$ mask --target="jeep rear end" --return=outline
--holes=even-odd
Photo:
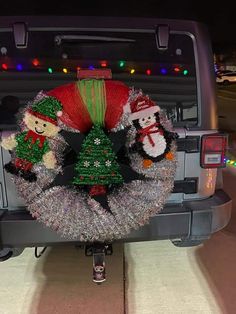
[[[225,227],[229,221],[231,213],[231,199],[222,189],[216,189],[217,178],[225,165],[224,156],[227,145],[227,135],[218,132],[216,102],[215,79],[210,39],[205,26],[195,22],[171,20],[123,18],[55,17],[3,17],[0,22],[1,46],[7,48],[7,54],[0,55],[0,62],[2,69],[0,73],[0,98],[2,102],[11,96],[22,106],[35,97],[38,90],[49,90],[57,86],[76,80],[78,68],[109,67],[112,71],[112,77],[138,89],[149,95],[166,113],[179,137],[177,141],[178,153],[178,167],[176,172],[174,189],[167,202],[163,211],[151,219],[149,224],[128,235],[123,242],[171,239],[178,246],[199,244],[213,233]],[[59,237],[57,233],[41,225],[26,211],[24,201],[19,198],[9,175],[2,168],[10,160],[10,154],[1,149],[0,182],[1,186],[0,233],[1,246],[11,248],[50,245],[69,242]],[[16,130],[16,121],[10,122],[5,110],[1,109],[0,123],[1,127],[1,136]]]

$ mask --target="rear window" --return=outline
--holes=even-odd
[[[106,67],[112,69],[113,79],[121,80],[129,86],[141,89],[163,108],[175,126],[185,126],[190,127],[198,123],[197,96],[195,62],[192,37],[183,33],[171,33],[169,39],[169,46],[167,50],[163,51],[157,49],[155,32],[149,31],[136,32],[132,31],[123,32],[119,31],[89,30],[81,31],[38,30],[29,33],[28,45],[27,49],[17,49],[14,44],[14,38],[11,32],[1,34],[1,46],[6,48],[7,53],[0,57],[1,66],[0,81],[0,123],[3,125],[11,123],[8,115],[12,116],[18,106],[24,105],[30,100],[41,90],[48,90],[76,79],[77,68],[97,68]]]

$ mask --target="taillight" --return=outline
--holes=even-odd
[[[225,134],[220,134],[216,133],[218,134],[214,134],[204,135],[202,136],[201,147],[201,167],[204,168],[214,168],[225,167],[225,159],[224,161],[227,144],[228,136]]]

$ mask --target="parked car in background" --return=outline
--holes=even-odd
[[[236,83],[236,72],[227,70],[223,70],[225,71],[221,71],[217,72],[216,78],[216,82],[220,84],[227,85],[231,84],[232,83]]]

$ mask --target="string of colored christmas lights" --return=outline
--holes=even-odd
[[[232,159],[228,157],[224,158],[224,163],[225,161],[226,165],[228,165],[236,167],[236,159]]]
[[[21,71],[29,69],[44,70],[50,74],[57,72],[62,72],[66,74],[70,72],[77,71],[81,68],[79,66],[71,68],[64,66],[60,68],[57,67],[57,69],[52,66],[43,66],[39,59],[35,58],[30,61],[31,67],[28,66],[21,63],[14,64],[14,62],[12,66],[11,62],[7,62],[1,63],[1,67],[0,67],[2,71],[7,71],[16,69],[17,71]],[[180,65],[180,66],[175,65],[167,67],[159,66],[156,70],[149,68],[143,69],[141,70],[132,66],[128,66],[127,62],[123,60],[118,61],[118,67],[126,71],[132,75],[139,73],[144,73],[148,76],[158,74],[166,75],[169,73],[173,73],[179,75],[183,75],[185,76],[189,74],[189,70]],[[97,67],[102,67],[105,68],[110,66],[112,67],[115,65],[109,65],[108,61],[104,60],[99,62],[98,63]],[[85,67],[87,67],[93,71],[96,67],[93,63]]]

